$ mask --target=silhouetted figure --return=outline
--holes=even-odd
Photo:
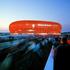
[[[53,52],[57,54],[54,56],[54,70],[70,70],[70,45],[68,44],[67,43],[67,36],[66,36],[62,38],[62,42],[64,43],[60,44],[60,47],[59,45],[56,52]]]

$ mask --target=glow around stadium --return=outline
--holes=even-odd
[[[34,20],[36,21],[32,20],[27,21],[29,20],[23,20],[21,21],[16,21],[11,23],[9,27],[9,29],[12,34],[30,34],[43,35],[60,35],[62,27],[61,26],[59,23],[46,21],[38,21]]]

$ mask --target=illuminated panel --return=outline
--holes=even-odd
[[[70,44],[70,40],[67,40],[67,43]]]
[[[47,21],[41,21],[27,20],[23,20],[19,21],[16,21],[11,23],[9,27],[10,32],[14,34],[33,34],[42,35],[46,35],[50,34],[53,35],[57,35],[61,33],[61,25],[59,23]]]

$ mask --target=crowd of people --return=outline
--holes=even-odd
[[[60,42],[58,46],[56,46],[58,47],[54,49],[54,70],[69,70],[70,68],[70,43],[69,45],[67,41],[68,39],[67,40],[68,36],[67,35],[65,36],[64,37],[60,39]]]
[[[47,60],[49,56],[51,49],[53,48],[54,53],[53,51],[54,57],[53,56],[54,62],[54,69],[57,70],[64,70],[63,68],[67,67],[65,65],[69,63],[70,59],[69,61],[70,46],[70,44],[67,43],[68,38],[67,34],[66,36],[48,36],[50,37],[46,36],[47,37],[43,36],[34,36],[26,38],[24,39],[26,40],[21,39],[23,40],[18,44],[13,47],[12,46],[8,48],[6,48],[2,50],[0,50],[0,70],[43,70],[45,66]],[[67,69],[69,67],[68,65]]]

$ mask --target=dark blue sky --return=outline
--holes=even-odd
[[[63,28],[62,27],[62,31],[70,31],[69,27],[70,29],[70,0],[0,0],[0,31],[8,31],[9,25],[12,21],[21,20],[21,19],[24,20],[28,20],[28,19],[32,20],[32,19],[36,20],[40,20],[55,21],[61,23]]]

